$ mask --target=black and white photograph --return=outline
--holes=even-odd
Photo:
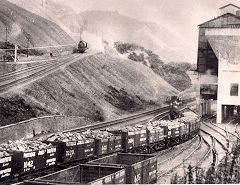
[[[240,184],[240,10],[240,0],[0,0],[0,185],[70,185],[135,184]]]

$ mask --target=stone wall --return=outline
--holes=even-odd
[[[8,141],[9,140],[17,140],[23,138],[30,138],[34,136],[34,134],[37,135],[43,133],[49,133],[61,131],[79,127],[84,125],[89,124],[83,117],[72,116],[66,117],[68,116],[48,116],[44,117],[36,118],[10,125],[6,126],[0,127],[0,143],[3,143]]]

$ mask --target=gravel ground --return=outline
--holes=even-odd
[[[158,167],[158,175],[160,175],[167,172],[168,171],[177,166],[181,163],[183,162],[181,161],[185,158],[192,152],[196,149],[199,143],[199,139],[196,140],[191,144],[189,148],[185,150],[181,153],[174,157],[172,160],[168,160],[163,163],[159,164]],[[174,171],[170,173],[159,178],[157,182],[159,184],[169,184],[170,182],[171,177],[175,172],[175,170],[172,170]],[[174,154],[170,153],[168,154],[169,158]],[[182,166],[178,167],[183,171],[183,170]]]
[[[185,164],[185,168],[187,171],[187,167],[191,164],[192,166],[196,166],[200,161],[201,160],[202,160],[208,151],[209,150],[209,146],[203,141],[202,142],[201,147],[193,153],[193,155],[188,158],[184,163]],[[183,172],[179,167],[176,172],[178,172],[176,173],[182,176],[185,174]],[[207,160],[207,164],[208,163],[212,160]],[[211,146],[211,143],[210,144]]]
[[[206,170],[207,169],[210,167],[213,160],[213,155],[212,151],[211,151],[206,158],[201,164],[200,167]],[[203,138],[204,136],[204,138],[210,145],[211,147],[213,143],[212,144],[212,140],[210,136],[206,134],[202,133],[201,134]]]

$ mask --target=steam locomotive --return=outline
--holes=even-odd
[[[179,117],[181,117],[180,111],[179,110],[181,106],[182,104],[183,106],[183,101],[181,97],[175,96],[171,96],[167,97],[166,101],[164,102],[170,106],[169,117],[170,120],[173,120]]]
[[[74,49],[73,53],[83,53],[88,49],[88,45],[87,42],[86,42],[82,40],[80,40],[78,44],[78,47]]]

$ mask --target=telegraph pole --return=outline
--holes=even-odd
[[[27,39],[27,58],[29,54],[29,48],[30,36],[28,32],[26,37]]]
[[[15,45],[15,49],[14,62],[17,62],[17,50],[18,48],[16,44]]]

